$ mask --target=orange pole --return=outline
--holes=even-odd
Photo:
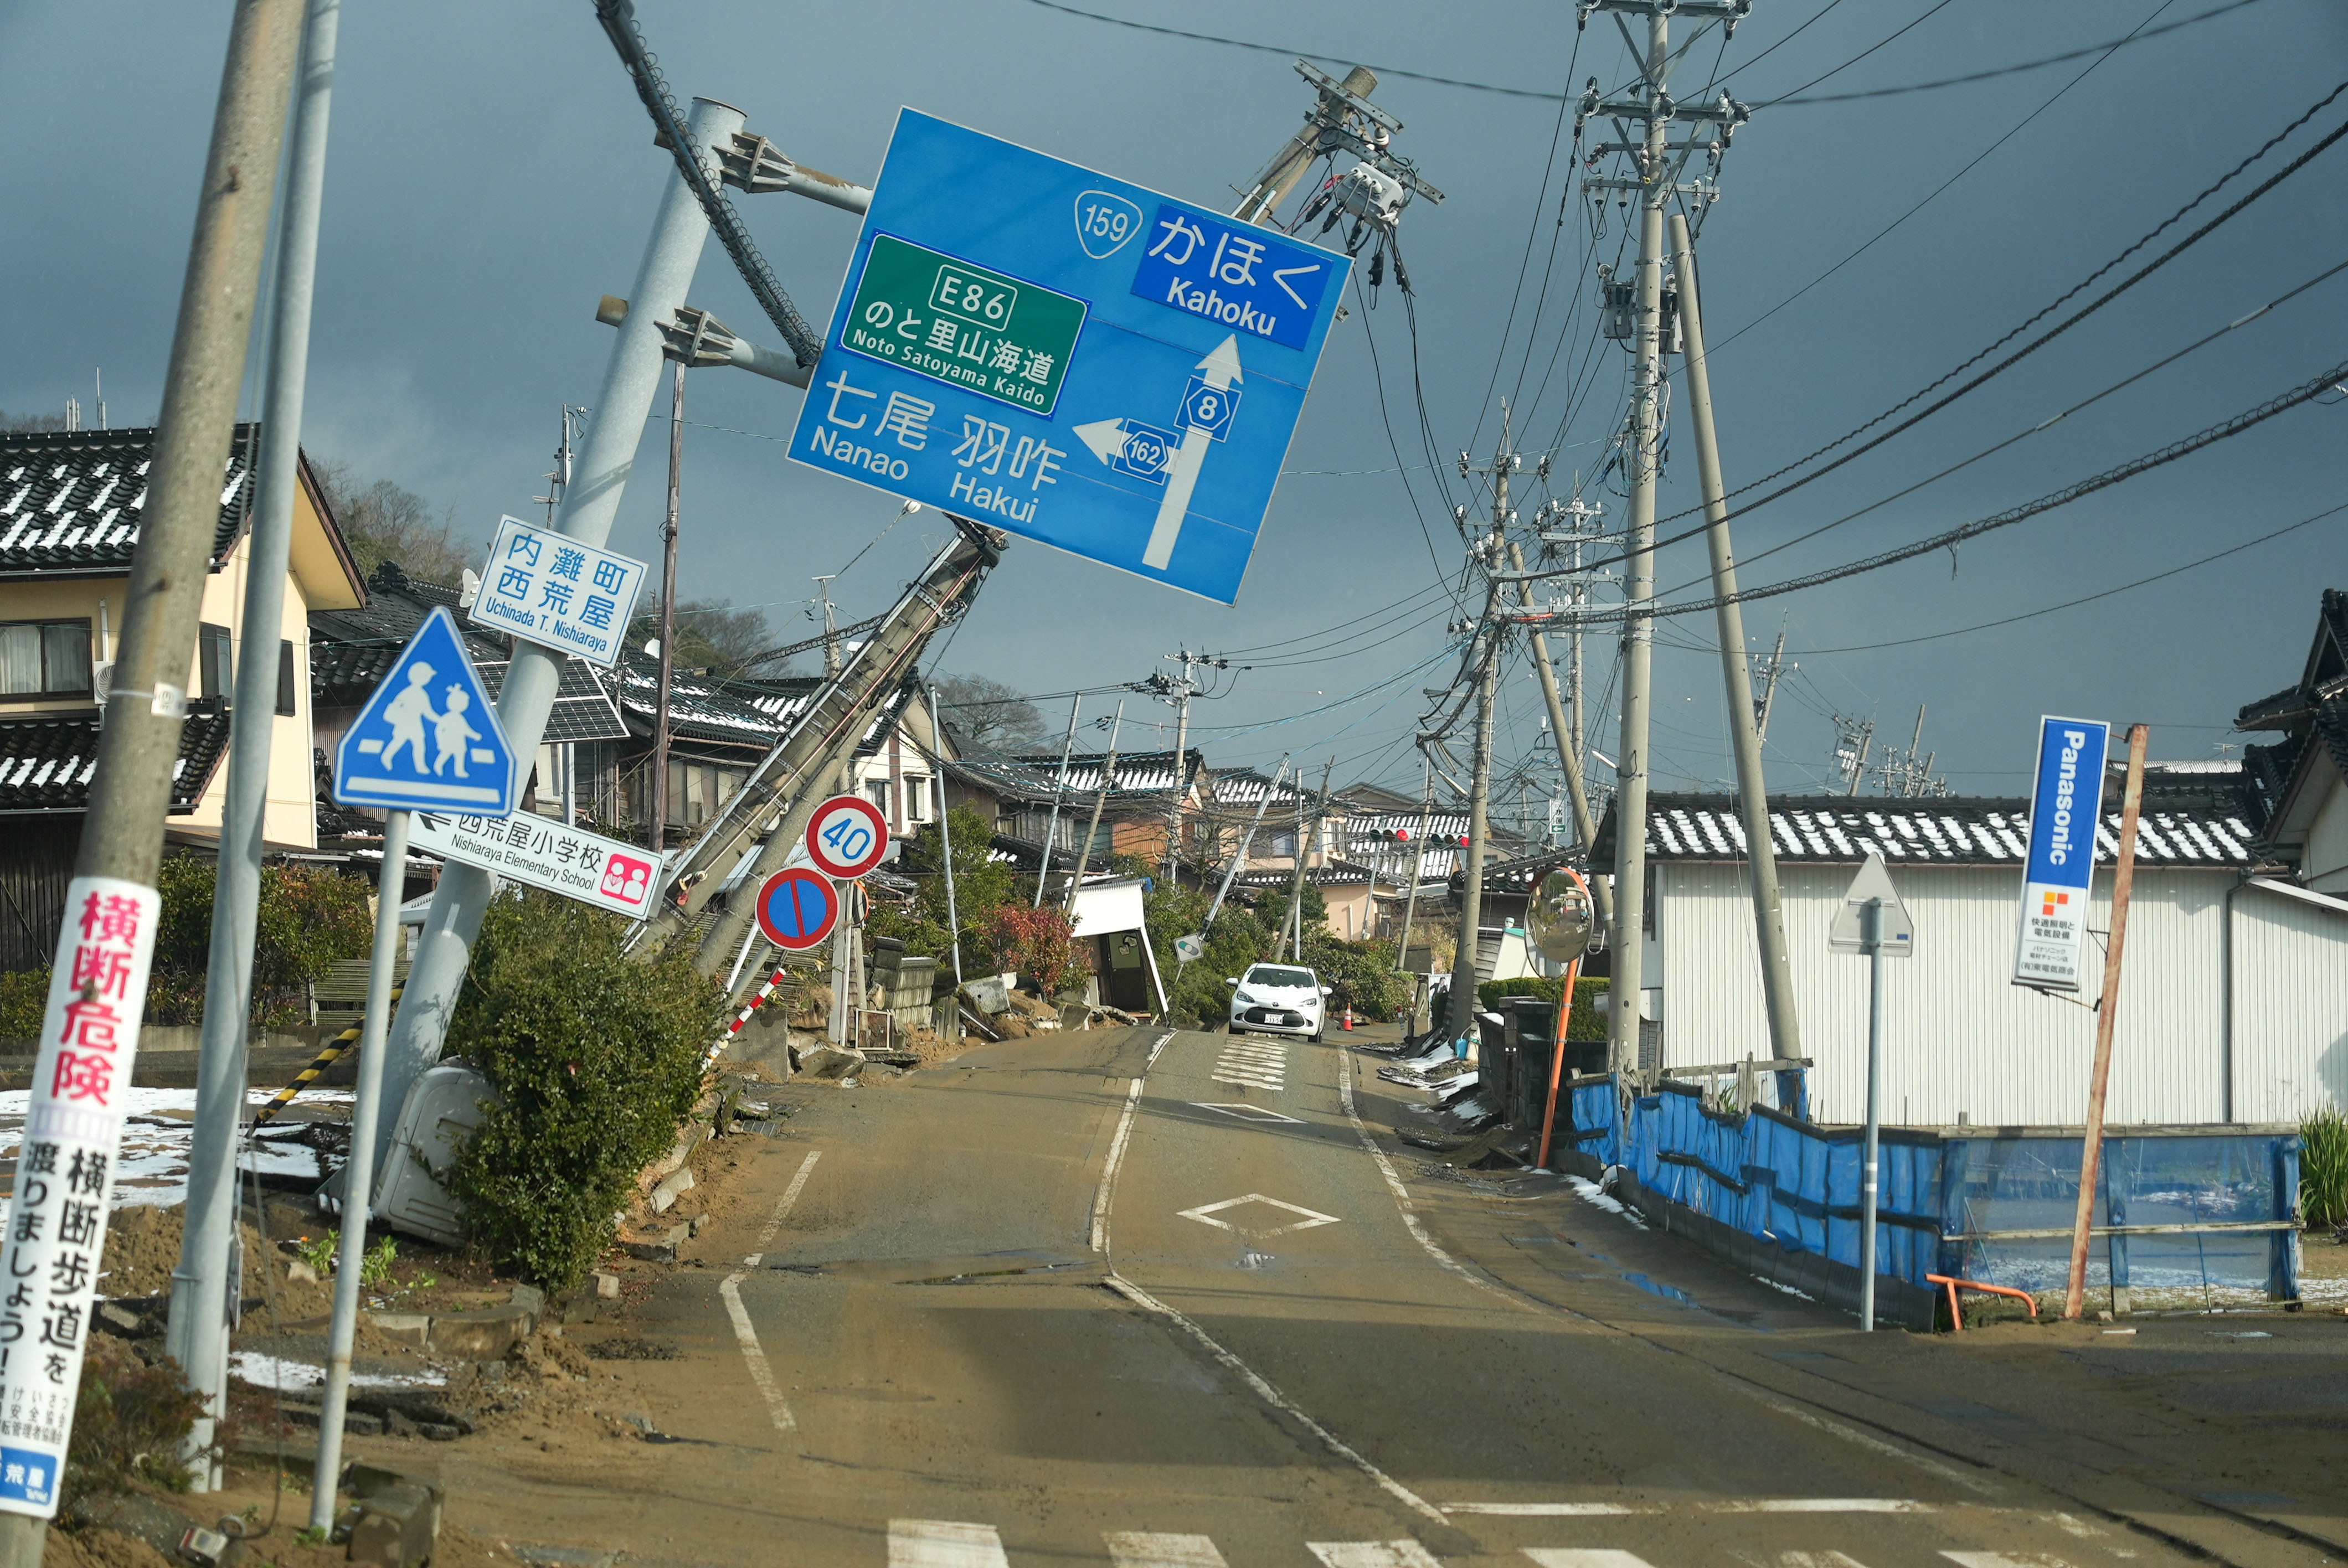
[[[1552,1052],[1551,1071],[1537,1166],[1547,1168],[1550,1149],[1555,1115],[1561,1081],[1561,1071],[1576,987],[1581,964],[1577,958],[1569,968],[1560,1005]]]

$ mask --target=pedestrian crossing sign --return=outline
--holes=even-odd
[[[489,696],[465,650],[457,624],[446,607],[434,608],[337,745],[333,794],[340,804],[396,810],[458,809],[499,817],[512,813],[516,799],[514,756]]]

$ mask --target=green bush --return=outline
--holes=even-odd
[[[38,1036],[44,1027],[46,1005],[51,973],[50,967],[45,964],[35,969],[0,974],[0,1039],[26,1040]]]
[[[286,1026],[305,1016],[304,985],[324,978],[334,961],[368,957],[374,934],[367,882],[327,870],[300,866],[265,865],[262,871],[255,931],[251,1025],[263,1028]],[[154,1024],[197,1024],[203,1019],[217,869],[212,860],[185,854],[166,857],[158,872],[162,907],[148,996],[145,1021]]]
[[[448,1050],[481,1071],[499,1094],[453,1164],[448,1185],[463,1206],[473,1238],[497,1260],[558,1291],[577,1284],[606,1245],[639,1170],[668,1152],[699,1091],[705,1053],[724,1025],[723,992],[679,951],[640,962],[621,951],[625,925],[618,918],[551,894],[530,892],[499,897],[485,917],[448,1038]]]
[[[995,972],[985,925],[992,911],[1014,904],[1025,909],[1034,892],[1033,878],[1020,878],[1010,866],[991,857],[993,825],[977,810],[965,805],[953,807],[949,820],[953,846],[954,914],[958,917],[963,970],[969,977]],[[908,839],[897,870],[917,881],[920,889],[910,905],[875,905],[865,927],[870,935],[903,940],[909,954],[937,958],[942,975],[950,979],[955,968],[951,958],[954,939],[948,929],[948,904],[942,833],[933,821]]]
[[[2328,1229],[2348,1225],[2348,1120],[2338,1110],[2323,1109],[2309,1114],[2302,1123],[2300,1206],[2303,1225],[2309,1229]]]

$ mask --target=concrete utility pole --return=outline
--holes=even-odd
[[[1746,658],[1723,478],[1715,429],[1692,237],[1684,216],[1674,212],[1670,219],[1684,344],[1689,412],[1694,432],[1715,592],[1721,601],[1716,613],[1727,711],[1735,763],[1740,814],[1746,835],[1762,981],[1774,1058],[1784,1061],[1802,1055],[1758,733]]]
[[[1468,1009],[1467,1021],[1472,1022],[1476,1009],[1483,874],[1488,828],[1488,800],[1497,682],[1500,660],[1499,590],[1496,583],[1488,590],[1481,633],[1486,640],[1478,684],[1477,725],[1468,803],[1468,829],[1458,942],[1453,968],[1455,999]],[[1462,1018],[1456,1007],[1446,1015],[1455,1040],[1459,1037]],[[1506,482],[1503,477],[1497,487],[1505,512]]]
[[[1297,794],[1290,907],[1290,919],[1295,932],[1291,957],[1293,961],[1301,961],[1301,897],[1304,878],[1306,815],[1303,794],[1300,790]],[[1329,774],[1324,769],[1324,795]]]
[[[1072,910],[1075,897],[1091,857],[1092,847],[1108,794],[1113,787],[1123,703],[1120,700],[1112,722],[1109,743],[1086,835],[1076,849],[1075,870],[1070,881],[1065,907]]]
[[[1347,100],[1366,98],[1377,86],[1377,77],[1366,67],[1354,67],[1339,84],[1321,77],[1319,101],[1306,115],[1304,127],[1272,158],[1232,211],[1242,221],[1267,222],[1324,149],[1324,137],[1341,127],[1353,105]],[[1321,75],[1313,71],[1307,80]]]
[[[1641,79],[1618,99],[1602,97],[1593,77],[1577,107],[1576,130],[1592,118],[1644,128],[1637,140],[1597,141],[1591,153],[1628,155],[1636,164],[1627,176],[1585,179],[1585,190],[1635,193],[1639,205],[1639,251],[1632,296],[1633,386],[1623,461],[1630,491],[1617,804],[1616,918],[1610,1017],[1610,1069],[1637,1065],[1641,1030],[1652,686],[1653,541],[1661,427],[1663,232],[1664,206],[1675,193],[1708,202],[1717,192],[1705,178],[1684,184],[1677,179],[1695,151],[1705,150],[1715,173],[1728,139],[1750,112],[1723,91],[1714,104],[1674,101],[1665,91],[1671,66],[1670,19],[1673,15],[1730,30],[1749,8],[1749,0],[1581,0],[1581,21],[1598,10],[1645,16],[1648,31]],[[1667,134],[1673,124],[1716,128],[1708,149],[1694,138],[1672,144]]]
[[[1531,630],[1529,645],[1570,794],[1578,839],[1585,854],[1596,839],[1596,825],[1583,784],[1578,735],[1569,731],[1545,633],[1537,624]],[[1611,886],[1604,877],[1592,877],[1591,886],[1601,927],[1612,941],[1612,898]],[[1509,546],[1512,569],[1520,574],[1525,569],[1521,547],[1512,540]],[[1529,580],[1519,582],[1520,604],[1532,604]]]
[[[557,528],[564,536],[601,548],[608,538],[660,379],[664,355],[664,323],[683,303],[710,226],[696,198],[681,175],[672,171],[630,298],[633,306],[621,323],[579,458],[577,481],[566,490]],[[381,1170],[397,1111],[417,1077],[437,1060],[496,878],[487,870],[451,863],[445,869],[423,928],[386,1055],[385,1103],[395,1108],[378,1128],[375,1168]],[[564,654],[518,641],[498,704],[499,721],[518,759],[535,753],[558,688]],[[714,100],[695,98],[688,132],[699,159],[715,177],[720,167],[716,150],[744,127],[743,111]],[[347,1212],[355,1215],[366,1208],[371,1194],[349,1194]]]
[[[1766,733],[1774,704],[1774,694],[1781,676],[1797,666],[1787,664],[1783,659],[1787,631],[1782,624],[1775,649],[1762,665],[1764,682],[1762,692],[1756,704],[1756,745],[1766,745]]]
[[[1081,702],[1080,693],[1072,699],[1070,717],[1064,743],[1059,773],[1056,779],[1052,808],[1047,823],[1047,830],[1042,848],[1035,893],[1030,907],[1040,907],[1049,870],[1059,814],[1066,791],[1066,776]]]
[[[1432,814],[1432,761],[1423,763],[1425,774],[1422,810],[1416,834],[1406,855],[1409,880],[1402,932],[1397,944],[1396,973],[1406,972],[1409,940],[1414,921],[1418,886],[1422,876],[1426,839]]]
[[[671,738],[671,703],[675,662],[675,602],[683,429],[682,411],[686,366],[681,359],[673,367],[666,506],[662,536],[664,543],[664,573],[659,632],[658,679],[651,797],[654,803],[647,843],[656,856],[663,851],[669,804],[668,764]],[[827,630],[831,625],[827,600]]]
[[[155,942],[156,888],[169,800],[186,711],[185,682],[211,550],[220,522],[221,476],[226,473],[304,17],[301,0],[241,0],[234,12],[164,389],[140,537],[133,553],[120,643],[112,671],[75,869],[77,889],[97,878],[126,885],[149,899],[134,944],[141,977]],[[0,1514],[0,1568],[38,1568],[46,1545],[46,1516],[13,1504]],[[141,992],[120,999],[131,1050],[144,1009]],[[191,1297],[180,1321],[201,1322],[224,1308],[217,1296],[210,1304]],[[71,914],[60,931],[57,965],[71,965]],[[90,1286],[84,1282],[77,1309],[86,1312]]]
[[[237,1313],[227,1294],[242,1271],[232,1261],[239,1244],[235,1219],[236,1152],[244,1104],[247,1038],[269,776],[277,702],[279,643],[299,467],[311,313],[339,0],[310,0],[280,227],[267,377],[234,700],[223,823],[216,874],[203,1029],[182,1252],[173,1276],[165,1348],[210,1406],[192,1427],[182,1454],[195,1468],[197,1491],[216,1490],[221,1475],[211,1454],[214,1419],[224,1409],[231,1325]]]

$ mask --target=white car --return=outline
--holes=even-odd
[[[1226,979],[1235,989],[1230,1006],[1229,1032],[1235,1034],[1256,1032],[1305,1036],[1317,1043],[1323,1038],[1324,999],[1332,991],[1310,968],[1261,962],[1250,968],[1243,978]]]

